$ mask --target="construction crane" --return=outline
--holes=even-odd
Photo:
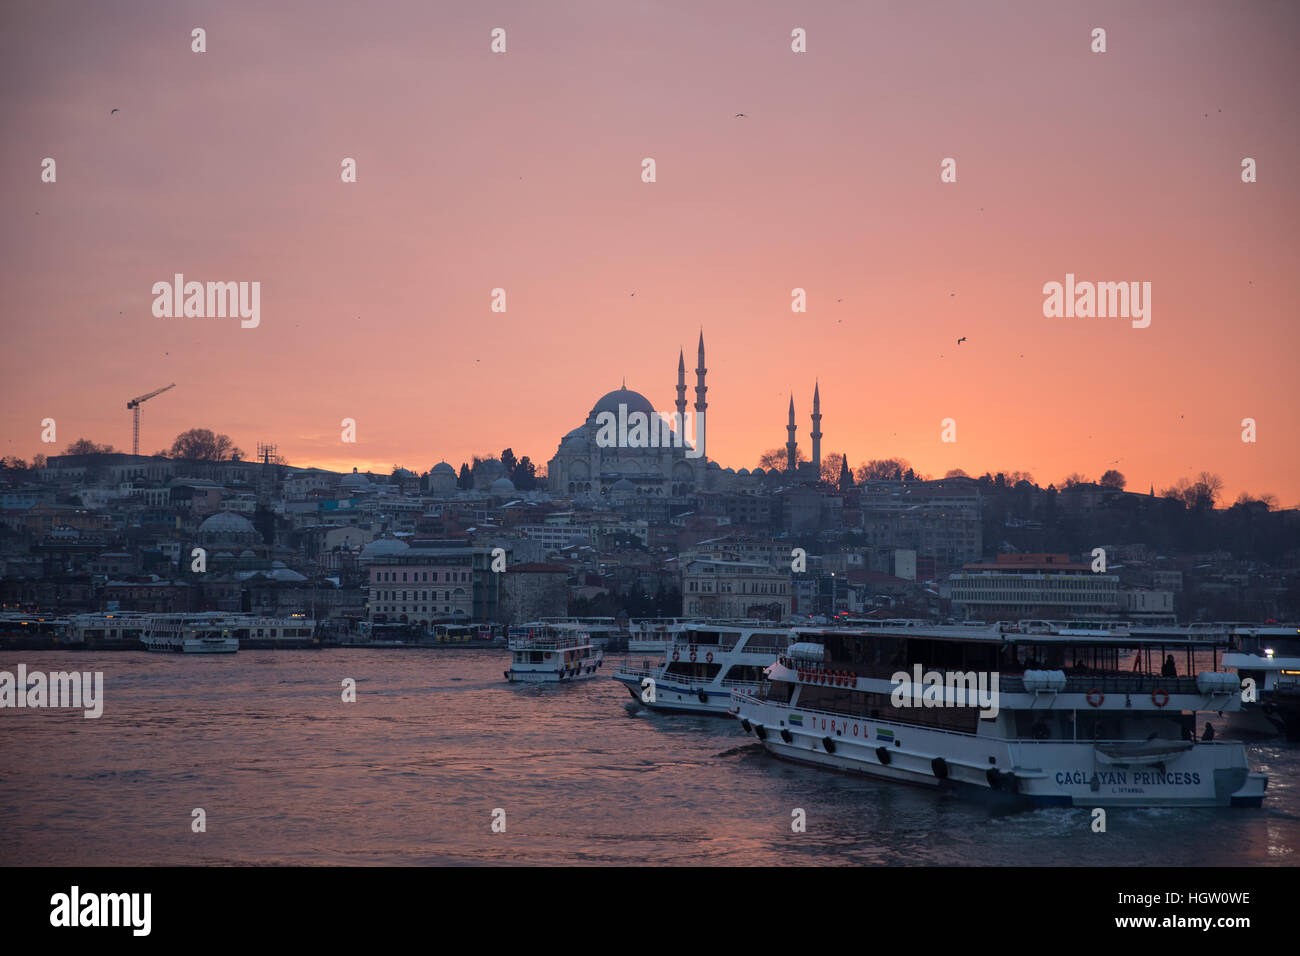
[[[128,402],[126,408],[133,411],[133,434],[132,455],[139,455],[139,441],[140,405],[144,402],[170,389],[175,387],[175,382],[169,385],[133,399]]]

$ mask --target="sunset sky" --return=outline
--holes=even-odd
[[[678,2],[70,3],[41,0],[0,9],[0,196],[7,219],[0,265],[4,292],[0,455],[56,454],[79,436],[131,449],[130,398],[175,381],[178,387],[143,406],[141,452],[159,451],[190,426],[223,431],[251,455],[258,440],[276,443],[292,464],[352,469],[427,468],[508,447],[543,464],[601,395],[623,382],[670,410],[680,346],[691,370],[701,327],[708,347],[708,456],[737,469],[784,442],[788,396],[794,392],[801,449],[807,450],[812,386],[820,381],[825,452],[847,452],[851,464],[898,455],[926,473],[1028,470],[1041,485],[1118,467],[1135,491],[1217,471],[1229,500],[1244,491],[1300,503],[1297,267],[1300,262],[1300,5],[1283,2]],[[261,326],[245,330],[235,318],[155,318],[151,287],[179,272],[188,280],[261,282]],[[1144,330],[1123,319],[1044,318],[1044,282],[1076,279],[1152,283],[1152,323]],[[41,419],[57,420],[57,444],[41,444]],[[340,182],[342,158],[357,159],[358,182]],[[1242,158],[1258,161],[1258,183],[1241,182]],[[790,312],[794,287],[808,291],[807,314]],[[357,420],[357,444],[340,441],[342,418]],[[492,28],[507,30],[507,53],[490,52]],[[1092,28],[1107,30],[1107,53],[1090,52]],[[506,289],[508,312],[490,312],[492,288]],[[939,182],[943,158],[956,159],[957,183]],[[207,53],[191,53],[192,28],[207,30]],[[808,53],[790,51],[793,28],[806,29]],[[956,419],[957,443],[940,442],[942,419]],[[657,183],[641,182],[642,158],[656,159]],[[41,182],[43,158],[57,160],[57,183]],[[1258,422],[1257,444],[1240,440],[1245,417]]]

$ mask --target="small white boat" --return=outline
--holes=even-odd
[[[216,654],[221,653],[236,653],[239,648],[239,638],[235,636],[234,623],[227,615],[219,613],[204,614],[170,614],[152,615],[148,623],[148,629],[140,639],[145,650],[159,652]]]
[[[790,628],[753,620],[736,622],[695,622],[678,626],[662,660],[624,663],[612,676],[627,688],[631,696],[648,708],[659,711],[727,715],[733,690],[758,690],[765,668],[787,649],[791,639]]]
[[[582,625],[538,624],[509,628],[508,644],[511,654],[511,667],[503,673],[509,682],[535,683],[568,682],[595,677],[603,662],[603,652],[594,646],[590,636]]]

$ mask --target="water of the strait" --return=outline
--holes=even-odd
[[[629,712],[629,693],[607,677],[565,686],[527,687],[504,683],[505,651],[333,650],[243,651],[230,656],[5,651],[0,669],[103,671],[105,704],[99,720],[64,710],[0,710],[0,864],[76,865],[225,864],[769,864],[1294,865],[1300,840],[1300,746],[1276,742],[1250,747],[1251,766],[1271,777],[1263,809],[1110,809],[1107,834],[1093,833],[1087,808],[1010,811],[910,786],[790,764],[769,756],[730,719]],[[794,833],[790,826],[794,807],[807,811],[807,833]],[[341,701],[343,678],[356,679],[357,702]],[[190,828],[195,807],[206,813],[206,833]],[[506,832],[491,830],[495,808],[505,809]]]

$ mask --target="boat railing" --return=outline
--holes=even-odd
[[[872,723],[882,725],[890,729],[900,727],[909,730],[920,730],[935,731],[947,734],[987,740],[997,740],[1018,746],[1045,746],[1066,744],[1109,745],[1130,744],[1141,741],[1131,738],[1112,739],[1052,738],[1041,740],[1029,738],[996,738],[946,727],[913,724],[894,720],[878,715],[857,715],[796,705],[783,701],[767,701],[754,693],[733,689],[733,698],[742,697],[759,704],[776,706],[785,710],[840,722]],[[1217,738],[1209,741],[1199,739],[1194,742],[1197,747],[1208,746],[1234,746],[1244,748],[1244,742]],[[1172,742],[1182,742],[1186,738],[1158,738]]]
[[[1181,694],[1203,696],[1194,677],[1161,677],[1141,674],[1092,676],[1067,674],[1065,687],[1057,693],[1088,693],[1096,690],[1104,694],[1118,694],[1133,693],[1148,694],[1158,689],[1170,695]],[[1003,693],[1027,693],[1023,676],[999,675],[999,690]]]
[[[512,650],[526,650],[553,651],[573,649],[590,646],[591,642],[587,635],[579,637],[573,636],[556,636],[510,637],[508,646]]]
[[[1096,689],[1104,694],[1119,693],[1149,693],[1160,688],[1170,694],[1187,694],[1203,696],[1197,685],[1197,678],[1192,676],[1170,677],[1137,673],[1071,673],[1066,670],[1066,687],[1057,693],[1086,693]],[[904,665],[878,665],[830,663],[797,660],[782,657],[781,662],[794,669],[803,669],[815,673],[846,674],[856,678],[890,680],[900,672],[912,678],[914,668]],[[1012,672],[998,671],[1000,693],[1026,693],[1023,671]],[[937,673],[946,680],[949,674],[968,674],[973,671],[922,666],[923,674]],[[1047,670],[1061,670],[1061,668],[1043,668]]]

